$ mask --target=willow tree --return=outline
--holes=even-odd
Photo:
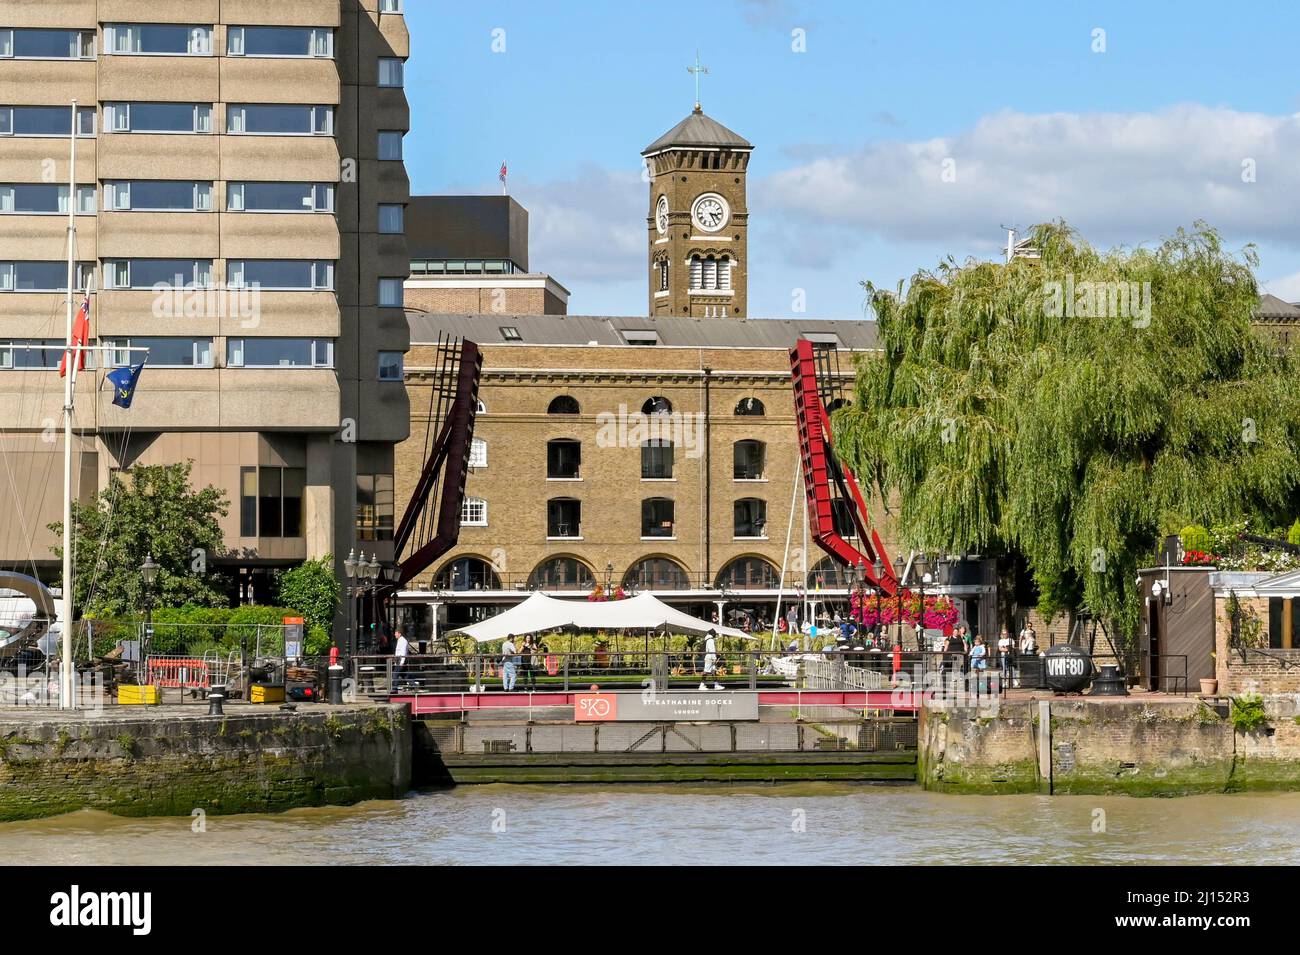
[[[1141,608],[1135,582],[1137,567],[1154,559],[1161,538],[1187,524],[1246,518],[1289,521],[1294,514],[1300,473],[1300,404],[1293,361],[1256,334],[1249,321],[1257,302],[1254,252],[1227,253],[1217,233],[1200,222],[1154,248],[1099,252],[1060,222],[1031,232],[1039,258],[1015,257],[1009,264],[947,261],[889,292],[865,283],[878,323],[880,352],[859,360],[853,404],[834,416],[837,448],[867,486],[893,510],[902,542],[930,550],[1022,556],[1046,615],[1086,606],[1126,635],[1133,635]]]

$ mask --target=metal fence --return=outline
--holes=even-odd
[[[433,748],[444,755],[514,755],[560,753],[661,753],[812,752],[842,751],[893,752],[916,750],[918,722],[909,719],[841,720],[836,721],[763,723],[721,722],[706,724],[682,723],[644,723],[564,724],[554,723],[508,724],[447,722],[423,724]]]

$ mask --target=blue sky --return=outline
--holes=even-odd
[[[497,193],[497,167],[508,161],[511,191],[530,211],[532,269],[549,272],[570,289],[574,314],[645,314],[646,304],[645,226],[649,198],[638,152],[689,112],[695,95],[687,68],[697,50],[710,72],[701,82],[704,111],[756,144],[749,172],[751,317],[786,317],[803,289],[809,317],[861,318],[864,279],[889,286],[947,255],[994,257],[1006,239],[1002,227],[1063,217],[1099,246],[1147,244],[1200,217],[1222,230],[1230,246],[1258,245],[1261,283],[1291,301],[1300,298],[1300,107],[1300,82],[1290,78],[1300,9],[1271,4],[1255,7],[1202,3],[892,4],[870,1],[717,0],[713,4],[523,0],[465,3],[407,0],[412,52],[406,78],[413,119],[405,153],[414,193]]]

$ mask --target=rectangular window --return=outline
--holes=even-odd
[[[212,51],[211,26],[166,24],[106,24],[104,28],[106,55],[210,55]]]
[[[547,537],[552,538],[577,538],[581,536],[581,503],[576,499],[555,499],[547,502]]]
[[[404,356],[403,352],[381,351],[378,355],[378,380],[383,381],[402,381],[404,377]]]
[[[245,288],[258,287],[264,290],[284,290],[293,291],[333,289],[334,273],[334,262],[326,260],[228,260],[227,265],[227,288]]]
[[[488,464],[488,448],[487,443],[484,439],[478,438],[474,438],[471,442],[468,464],[471,468],[479,469],[486,468]]]
[[[240,537],[257,537],[257,467],[240,467]]]
[[[104,104],[104,127],[106,132],[159,133],[210,133],[212,128],[211,119],[212,108],[210,104],[140,102],[109,102]]]
[[[382,234],[404,234],[404,206],[400,204],[380,204],[378,208],[378,231]]]
[[[212,286],[212,260],[153,259],[140,258],[136,259],[104,259],[104,288],[109,289],[153,289],[158,286],[207,288]]]
[[[81,30],[26,28],[0,29],[0,58],[39,59],[93,59],[95,55],[95,31]]]
[[[58,261],[0,261],[0,292],[67,292],[67,263]],[[74,273],[78,291],[84,290],[94,283],[94,262],[78,262]]]
[[[260,338],[230,338],[227,345],[227,367],[251,368],[333,368],[333,340],[322,338]]]
[[[332,29],[288,26],[246,26],[242,27],[229,27],[227,31],[227,53],[231,56],[266,57],[305,57],[332,58],[334,33]]]
[[[401,88],[404,84],[404,63],[400,58],[379,58],[378,65],[378,86],[388,88]]]
[[[104,183],[106,210],[119,211],[212,211],[212,182],[158,180],[108,181]]]
[[[73,118],[69,107],[59,106],[0,106],[0,135],[43,137],[69,137]],[[95,133],[95,108],[77,107],[77,137],[91,137]]]
[[[355,526],[357,540],[389,540],[393,539],[394,515],[394,480],[392,474],[357,474],[357,508]]]
[[[259,537],[282,537],[283,522],[282,517],[283,469],[279,467],[260,467],[258,487],[259,491]]]
[[[149,367],[188,368],[212,368],[212,338],[158,337],[133,337],[105,341],[112,349],[112,365],[117,366],[140,363],[144,358],[144,352],[128,352],[125,348],[146,348]]]
[[[1,184],[0,189],[0,214],[68,214],[68,187],[64,185],[46,184]],[[77,186],[77,214],[95,214],[95,190],[93,186]]]
[[[671,479],[673,475],[674,446],[670,440],[659,439],[646,441],[641,448],[642,461],[641,474],[642,479]]]
[[[232,182],[228,184],[227,211],[312,213],[317,212],[330,213],[334,211],[334,185],[327,183],[259,182]]]
[[[547,479],[573,480],[580,478],[581,462],[581,443],[574,440],[552,440],[547,443]]]
[[[309,106],[293,104],[246,104],[242,105],[230,105],[227,109],[227,131],[232,134],[255,135],[333,135],[333,106]]]
[[[487,526],[487,502],[481,499],[471,498],[465,498],[462,505],[461,526]]]
[[[380,13],[403,13],[403,0],[380,0]]]
[[[0,340],[0,371],[49,370],[57,368],[66,348],[66,341],[62,339],[24,339],[20,340]],[[94,367],[95,352],[88,352],[86,365],[89,369]]]
[[[399,278],[380,278],[379,283],[378,305],[382,307],[404,307],[404,281]]]
[[[641,537],[646,538],[670,538],[674,536],[674,527],[675,507],[672,499],[654,498],[643,501],[642,506],[642,514]]]
[[[379,131],[378,136],[378,160],[395,160],[399,161],[403,159],[403,133],[399,131]]]

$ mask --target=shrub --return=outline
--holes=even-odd
[[[1180,533],[1181,541],[1184,551],[1208,552],[1212,550],[1212,543],[1209,531],[1201,525],[1192,524],[1183,528]]]
[[[1240,732],[1245,733],[1253,732],[1267,721],[1267,717],[1262,696],[1256,695],[1246,695],[1239,697],[1234,697],[1231,701],[1231,718],[1235,729]]]
[[[1286,538],[1288,542],[1293,545],[1300,545],[1300,518],[1297,518],[1287,533]]]

